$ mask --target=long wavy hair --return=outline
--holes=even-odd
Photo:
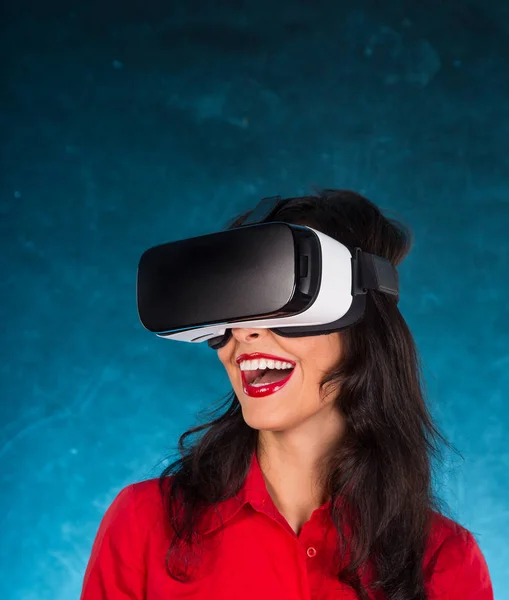
[[[324,466],[325,491],[331,499],[331,518],[337,530],[338,556],[349,556],[348,561],[338,561],[337,578],[352,587],[361,600],[369,598],[361,582],[361,572],[368,562],[374,566],[375,578],[370,587],[381,590],[389,600],[427,600],[424,584],[423,559],[433,511],[441,512],[442,506],[432,489],[434,467],[439,463],[443,446],[452,447],[435,425],[425,402],[421,365],[413,338],[394,298],[375,291],[368,291],[364,318],[341,333],[344,354],[340,362],[322,379],[321,386],[337,385],[340,390],[335,401],[346,422],[346,431]],[[173,537],[166,558],[167,573],[181,581],[186,581],[186,569],[176,565],[194,555],[181,552],[200,542],[196,526],[202,514],[238,492],[243,484],[258,442],[258,432],[245,423],[237,397],[233,391],[220,406],[207,414],[211,421],[187,431],[179,438],[178,447],[181,457],[163,470],[160,487]],[[397,220],[386,217],[376,205],[358,193],[344,190],[323,190],[312,196],[290,198],[270,220],[310,226],[345,244],[385,258],[397,267],[412,248],[413,237],[409,228]],[[234,219],[226,228],[240,227],[250,212]],[[345,515],[348,515],[348,535],[345,535]],[[200,434],[192,443],[185,443],[196,434]]]

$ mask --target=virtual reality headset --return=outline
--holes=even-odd
[[[399,299],[397,271],[387,259],[364,252],[359,248],[351,248],[310,227],[277,221],[251,224],[245,221],[240,227],[210,234],[158,245],[144,252],[139,262],[137,277],[137,303],[139,316],[143,327],[161,337],[186,342],[205,342],[216,350],[229,342],[232,328],[268,328],[279,336],[296,337],[325,334],[346,329],[361,319],[364,314],[367,290],[376,290]],[[272,213],[282,199],[277,196]]]

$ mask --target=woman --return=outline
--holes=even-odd
[[[234,389],[223,412],[209,423],[185,432],[179,442],[182,458],[166,468],[159,480],[137,483],[122,490],[108,510],[100,526],[84,580],[82,600],[160,599],[257,600],[337,599],[416,600],[491,600],[493,596],[487,565],[471,533],[440,513],[431,489],[431,463],[445,441],[433,423],[423,398],[415,344],[394,298],[370,290],[363,319],[344,331],[305,337],[280,337],[269,329],[235,328],[227,332],[217,352]],[[374,204],[354,192],[327,190],[316,196],[288,199],[270,220],[307,225],[347,245],[387,259],[396,267],[411,248],[411,236],[402,224],[386,218]],[[275,371],[262,376],[280,378],[276,370],[291,370],[291,379],[268,395],[260,398],[248,372],[268,366]],[[202,435],[186,449],[185,440],[196,432]],[[230,227],[241,226],[249,212],[233,222]]]

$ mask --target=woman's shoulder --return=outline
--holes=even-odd
[[[119,490],[108,507],[102,519],[101,528],[112,531],[127,529],[128,524],[134,530],[141,532],[146,531],[148,526],[157,524],[164,520],[164,512],[165,506],[164,497],[171,484],[171,478],[166,478],[161,482],[158,477],[126,485]]]
[[[152,514],[159,509],[163,510],[164,504],[164,498],[169,491],[171,484],[172,477],[167,477],[162,480],[159,478],[154,478],[132,483],[120,489],[114,501],[123,509],[127,511],[133,511],[140,517],[145,513]]]
[[[137,502],[154,501],[161,497],[161,484],[165,490],[171,485],[171,477],[165,477],[161,482],[161,478],[154,478],[132,483],[123,489],[127,489],[132,496],[133,501]]]
[[[157,478],[150,479],[126,485],[119,490],[108,507],[101,521],[98,534],[98,538],[109,537],[115,539],[117,544],[121,544],[123,539],[127,543],[134,540],[142,541],[153,532],[159,530],[164,531],[166,519],[165,514],[165,494],[161,492],[161,481]],[[162,481],[163,491],[168,490],[172,479],[167,478]]]
[[[466,528],[454,520],[436,511],[432,511],[431,516],[431,525],[428,540],[427,555],[430,557],[445,546],[450,551],[456,550],[459,552],[465,552],[471,545],[476,543],[473,534]]]
[[[472,590],[476,590],[480,595],[475,597],[483,600],[492,598],[490,576],[486,562],[479,545],[472,532],[452,519],[440,513],[433,511],[431,519],[431,527],[426,551],[425,560],[426,577],[434,590],[450,590],[453,584],[455,587],[456,597],[470,598]],[[464,596],[460,595],[464,592]]]
[[[470,533],[467,529],[454,520],[437,511],[431,511],[431,524],[430,539],[434,541],[435,543],[443,541],[448,538],[452,538],[465,541]]]
[[[161,494],[159,479],[155,478],[123,486],[108,507],[102,518],[94,540],[83,583],[82,599],[105,598],[106,586],[113,591],[122,588],[132,592],[132,597],[144,597],[144,584],[149,552],[155,547],[163,557],[167,540],[164,536],[168,532],[164,511],[164,494]],[[163,479],[163,488],[171,482]]]

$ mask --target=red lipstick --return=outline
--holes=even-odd
[[[246,376],[246,371],[241,371],[242,380],[244,393],[250,397],[257,398],[268,396],[282,389],[289,381],[295,369],[291,369],[293,370],[283,379],[279,381],[255,386],[248,383]],[[264,358],[270,360],[275,360],[292,364],[294,368],[296,364],[294,361],[283,357],[257,352],[249,354],[243,354],[237,357],[236,361],[239,366],[242,361],[260,359]]]

